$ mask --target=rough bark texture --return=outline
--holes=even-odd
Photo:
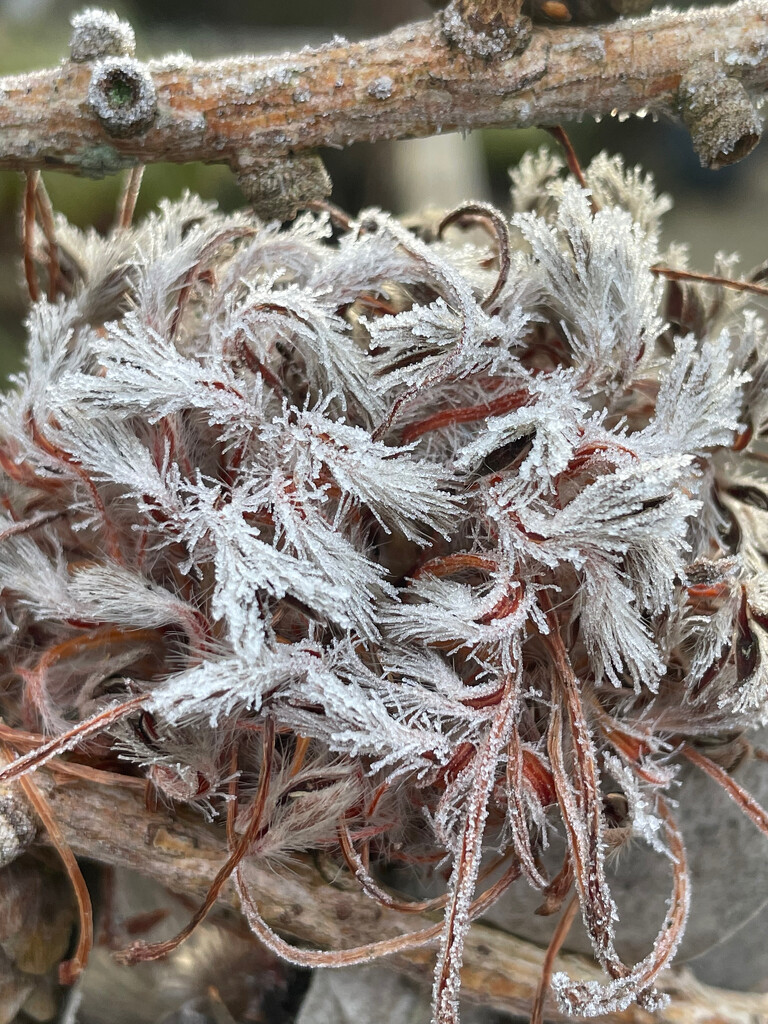
[[[46,772],[39,772],[35,779],[44,792],[69,844],[77,855],[106,864],[135,869],[179,893],[202,897],[225,857],[223,832],[183,813],[147,812],[141,793],[84,782],[58,783]],[[283,872],[250,860],[246,867],[248,883],[268,924],[284,935],[322,948],[337,949],[390,937],[433,925],[434,921],[422,916],[404,916],[372,901],[335,871],[329,880],[310,861],[296,860]],[[462,996],[507,1012],[528,1013],[538,984],[544,950],[479,923],[473,927],[465,947]],[[752,1024],[768,1013],[768,996],[721,991],[700,984],[685,972],[669,972],[660,987],[673,995],[670,1007],[653,1017],[634,1005],[622,1013],[602,1018],[607,1024]],[[436,951],[422,948],[392,958],[391,965],[422,982],[430,975]],[[601,972],[584,957],[561,956],[555,966],[575,976],[598,979]],[[222,899],[231,907],[238,906],[234,890],[228,886]],[[551,1010],[547,1018],[553,1021],[574,1021]]]
[[[439,18],[401,28],[382,38],[353,44],[337,39],[322,47],[279,56],[247,57],[204,63],[173,58],[141,64],[129,57],[116,58],[104,84],[104,64],[64,62],[55,68],[0,80],[0,167],[14,169],[51,168],[98,176],[143,162],[223,161],[238,169],[255,157],[279,157],[291,151],[492,126],[522,127],[615,112],[681,115],[680,82],[691,75],[738,80],[744,88],[742,103],[763,95],[768,84],[768,0],[742,0],[734,5],[678,12],[667,9],[653,15],[592,27],[536,27],[525,52],[486,59],[469,56],[447,41]],[[720,128],[716,109],[693,104],[688,90],[687,108],[708,119],[703,159],[714,150],[718,158],[739,158],[748,147],[741,138],[731,138],[735,125],[749,124],[749,136],[754,135],[754,118],[728,115]],[[125,129],[131,90],[138,103],[156,95],[156,112],[142,111],[126,136]],[[115,131],[109,130],[110,81],[114,85]]]

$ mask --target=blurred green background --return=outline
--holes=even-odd
[[[600,149],[623,153],[630,163],[640,163],[653,172],[660,188],[674,196],[675,206],[666,223],[666,239],[690,242],[692,267],[707,271],[717,250],[740,252],[744,269],[760,262],[768,255],[764,222],[768,187],[765,144],[740,165],[712,173],[701,168],[685,132],[673,125],[632,118],[623,123],[610,119],[567,126],[581,159],[585,162]],[[137,0],[113,5],[136,29],[139,57],[150,58],[181,49],[199,59],[248,52],[271,52],[321,42],[337,32],[356,39],[433,13],[425,0],[285,0],[170,0],[152,3]],[[371,204],[405,212],[428,203],[449,206],[467,198],[489,198],[503,206],[507,201],[508,171],[526,149],[552,143],[543,131],[483,131],[463,139],[457,136],[411,142],[383,143],[353,146],[344,152],[330,150],[324,155],[334,181],[334,201],[352,212]],[[65,0],[0,0],[0,76],[56,63],[67,54],[71,14],[85,6]],[[19,365],[24,337],[25,296],[19,258],[20,174],[0,172],[0,382]],[[186,187],[231,209],[243,200],[227,167],[190,164],[148,167],[143,183],[138,216],[164,196],[176,196]],[[112,222],[121,182],[116,177],[94,182],[52,172],[44,176],[55,207],[76,223],[106,230]]]

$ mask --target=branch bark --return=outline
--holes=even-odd
[[[42,770],[35,779],[47,798],[68,843],[77,855],[105,864],[131,868],[158,881],[175,892],[202,897],[226,856],[223,832],[183,813],[148,812],[141,793],[79,781],[61,783]],[[246,862],[246,879],[265,920],[277,931],[296,940],[327,949],[338,949],[399,935],[435,924],[427,916],[401,915],[368,899],[352,881],[326,879],[309,860],[295,859],[284,872],[251,860]],[[465,946],[462,997],[508,1012],[528,1013],[535,995],[545,953],[538,947],[480,923],[473,926]],[[750,1024],[768,1014],[768,995],[726,992],[697,983],[686,971],[666,972],[659,987],[673,996],[669,1007],[653,1017],[636,1006],[602,1019],[607,1024]],[[421,948],[390,959],[393,966],[421,982],[432,973],[435,949]],[[560,955],[554,968],[585,979],[601,979],[599,968],[582,956]],[[237,909],[235,890],[228,885],[221,902]],[[547,1019],[553,1022],[575,1021],[550,1008]]]
[[[707,137],[699,151],[711,164],[737,159],[757,141],[761,122],[751,102],[768,88],[768,0],[741,0],[733,5],[678,12],[667,9],[651,15],[593,27],[536,27],[525,52],[484,59],[468,55],[447,41],[439,18],[401,28],[381,38],[357,43],[337,39],[322,47],[279,56],[244,57],[207,63],[173,58],[135,65],[145,94],[157,97],[154,120],[138,117],[126,137],[106,131],[92,83],[98,64],[65,62],[53,69],[0,79],[0,168],[25,170],[50,168],[99,177],[139,163],[200,161],[228,163],[238,171],[250,162],[324,146],[339,147],[358,141],[404,138],[474,128],[549,125],[586,116],[642,112],[687,119],[695,138],[704,119]],[[690,95],[690,81],[733,80],[737,111],[721,110],[723,90],[714,90],[712,102]]]

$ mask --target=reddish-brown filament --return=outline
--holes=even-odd
[[[764,296],[768,296],[768,287],[748,281],[734,280],[720,276],[664,267],[660,265],[650,267],[651,273],[662,276],[669,280],[678,281],[688,281],[705,284],[721,286],[735,290]]]
[[[487,402],[474,405],[443,410],[428,417],[422,421],[411,424],[402,431],[402,439],[404,443],[409,443],[429,432],[459,423],[471,423],[494,416],[499,416],[525,405],[531,394],[525,389],[519,389]]]
[[[66,464],[86,486],[90,492],[94,505],[101,516],[104,527],[109,553],[114,560],[120,564],[124,564],[124,559],[114,526],[108,516],[101,494],[93,481],[80,464],[72,455],[48,440],[40,430],[30,410],[27,416],[27,424],[34,441],[42,450],[55,459]]]
[[[19,781],[26,795],[42,822],[65,868],[74,892],[78,908],[80,928],[78,943],[74,954],[71,959],[61,962],[59,966],[59,982],[63,985],[70,985],[74,983],[86,966],[93,944],[93,920],[92,907],[89,893],[77,861],[45,797],[31,777],[23,776]],[[12,760],[15,752],[3,742],[0,747],[8,760]]]
[[[579,908],[578,896],[574,895],[568,904],[550,940],[542,966],[540,977],[531,1013],[530,1024],[543,1024],[543,1013],[546,996],[550,986],[555,960],[567,937]]]
[[[76,761],[66,761],[54,760],[44,765],[38,763],[36,767],[43,767],[55,774],[73,779],[81,779],[107,786],[118,786],[139,791],[145,790],[145,780],[132,776],[127,776],[115,771],[99,769]],[[40,734],[27,732],[0,723],[0,739],[9,743],[16,749],[38,752],[46,743],[45,737]],[[16,760],[9,767],[17,766],[20,759]]]
[[[567,133],[561,125],[549,126],[545,128],[557,141],[561,146],[565,154],[567,164],[569,169],[583,189],[588,189],[588,185],[582,168],[575,150]],[[597,206],[592,201],[593,212],[597,212]]]
[[[487,625],[494,621],[505,618],[513,614],[520,606],[524,592],[524,584],[513,584],[514,589],[504,594],[489,612],[483,614],[475,620],[478,624]]]
[[[415,580],[427,575],[439,578],[452,575],[463,570],[477,570],[490,573],[498,570],[498,562],[494,558],[466,553],[458,553],[432,559],[418,567],[412,574],[412,579]]]
[[[491,291],[481,303],[483,309],[488,310],[492,308],[508,279],[511,266],[509,228],[506,221],[495,208],[487,204],[475,203],[466,203],[447,214],[439,225],[437,234],[439,239],[447,227],[454,223],[473,222],[490,228],[496,237],[498,249],[499,270],[496,281]]]
[[[295,777],[301,770],[303,766],[305,758],[311,742],[310,738],[304,736],[298,735],[296,739],[294,754],[289,775],[291,777]]]
[[[55,300],[59,284],[60,270],[58,247],[55,230],[54,211],[41,174],[37,180],[35,195],[35,205],[46,242],[48,261],[48,298],[51,303]]]
[[[119,204],[116,225],[120,229],[128,229],[131,225],[144,173],[144,165],[137,165],[128,173]]]
[[[239,227],[226,229],[207,243],[200,255],[198,261],[187,273],[184,283],[179,291],[171,322],[169,334],[171,338],[175,337],[194,283],[205,271],[204,264],[216,251],[220,246],[239,238],[246,238],[254,236],[260,230],[255,226],[251,227],[241,226]]]
[[[722,768],[708,757],[687,743],[682,746],[682,754],[720,785],[742,811],[764,835],[768,836],[768,812]]]
[[[215,903],[224,885],[249,850],[260,831],[268,794],[274,751],[275,730],[273,719],[266,719],[264,727],[263,754],[258,789],[252,805],[248,827],[215,877],[203,902],[186,926],[175,936],[168,940],[151,944],[136,942],[118,955],[120,962],[130,964],[163,958],[181,945],[205,918]]]

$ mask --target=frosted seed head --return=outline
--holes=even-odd
[[[73,16],[71,22],[73,30],[70,41],[70,56],[72,61],[79,62],[93,61],[109,57],[133,56],[135,52],[135,38],[132,26],[119,18],[115,13],[93,8],[89,8]]]
[[[57,242],[78,272],[69,295],[31,310],[27,366],[0,404],[6,510],[0,517],[0,659],[25,689],[44,728],[70,734],[45,756],[74,747],[105,711],[70,731],[73,714],[110,695],[120,678],[149,715],[116,731],[115,746],[169,797],[204,811],[207,793],[219,796],[235,728],[274,721],[285,739],[272,756],[261,743],[241,744],[238,770],[251,779],[269,769],[268,833],[252,852],[270,858],[327,847],[346,811],[371,805],[372,824],[390,822],[382,849],[428,848],[455,857],[436,990],[435,1020],[455,1020],[463,948],[481,862],[497,849],[533,863],[560,816],[570,843],[586,929],[612,979],[605,986],[554,978],[562,1004],[579,1014],[654,1003],[651,987],[676,950],[689,901],[683,844],[658,797],[675,782],[669,734],[719,736],[768,718],[768,639],[755,654],[751,631],[768,615],[766,490],[734,440],[747,414],[756,435],[767,421],[768,342],[762,322],[707,287],[689,287],[696,332],[680,337],[681,320],[649,266],[680,261],[658,253],[658,220],[666,205],[641,174],[601,157],[586,170],[589,191],[559,178],[560,163],[545,155],[524,161],[514,176],[516,220],[491,233],[509,249],[510,268],[493,304],[484,299],[497,276],[487,238],[438,237],[433,216],[407,225],[380,211],[305,213],[289,225],[255,223],[251,211],[226,215],[195,197],[164,203],[142,223],[104,236],[57,222]],[[632,831],[673,866],[675,890],[653,951],[635,966],[619,961],[606,854]],[[299,170],[299,158],[262,159],[243,154],[235,166],[254,196]],[[0,861],[24,845],[0,792]],[[18,663],[20,651],[55,650],[63,637],[74,640],[77,658]],[[747,678],[733,662],[734,637],[756,663]],[[82,623],[105,624],[96,646],[81,645]],[[142,71],[129,57],[107,57],[88,71],[112,66]],[[311,742],[305,761],[291,753],[290,732]],[[295,173],[297,206],[312,198],[307,178]],[[295,88],[294,65],[279,58],[272,68]],[[606,703],[616,724],[596,717],[590,693]],[[515,818],[494,813],[512,795],[521,802]],[[140,678],[162,654],[166,678]],[[411,787],[436,794],[426,809]],[[531,719],[548,727],[535,746]]]
[[[157,112],[157,98],[155,88],[146,66],[129,57],[109,57],[95,64],[88,91],[88,102],[107,133],[116,137],[130,137],[145,131],[155,119]]]

